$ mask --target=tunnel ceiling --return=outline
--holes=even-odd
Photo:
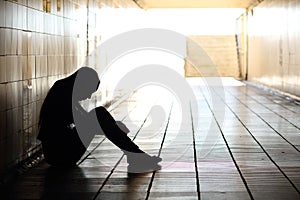
[[[145,9],[158,8],[246,8],[254,4],[263,1],[261,0],[134,0],[139,6]]]

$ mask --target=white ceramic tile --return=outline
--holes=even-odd
[[[27,17],[28,19],[27,24],[28,30],[33,31],[37,30],[36,29],[34,12],[35,12],[33,9],[29,8],[27,10]]]
[[[13,25],[13,3],[8,1],[5,1],[5,27],[12,27]]]
[[[37,51],[37,55],[44,55],[44,34],[38,34],[37,39],[36,38],[37,42],[36,40],[38,47],[39,47]]]
[[[46,24],[44,24],[44,15],[46,15],[42,12],[40,12],[40,17],[39,15],[40,19],[40,22],[39,20],[40,26],[40,32],[44,32],[44,26],[45,28]]]
[[[0,56],[0,83],[6,82],[6,56]]]
[[[15,81],[17,81],[18,72],[17,68],[18,70],[18,57],[16,56],[6,56],[6,77],[8,82]]]
[[[23,29],[23,25],[24,11],[24,6],[22,5],[17,5],[17,28],[19,29]]]
[[[16,65],[17,69],[17,73],[16,76],[18,81],[21,80],[22,80],[22,74],[23,66],[22,68],[23,60],[23,56],[16,56],[17,58],[17,67]]]
[[[43,34],[42,37],[43,37],[42,40],[43,45],[41,54],[43,55],[47,55],[48,51],[48,46],[47,42],[48,38],[46,34]]]
[[[49,35],[45,36],[47,37],[47,54],[49,55],[53,55],[53,49],[52,51],[53,47],[53,36]]]
[[[11,55],[13,54],[12,39],[12,29],[5,29],[5,54],[7,55]]]
[[[64,56],[58,56],[58,64],[59,74],[63,74],[64,72]]]
[[[15,3],[13,3],[13,14],[12,19],[13,17],[12,26],[14,28],[19,28],[18,25],[18,13],[17,15],[18,11],[18,5]]]
[[[30,34],[30,33],[23,31],[22,32],[22,55],[27,55],[28,51],[28,34]]]
[[[36,65],[35,67],[36,62],[35,60],[35,56],[28,56],[28,64],[27,66],[28,78],[32,79],[30,78],[35,78],[35,71]]]
[[[62,17],[59,17],[57,18],[58,22],[57,20],[58,28],[58,33],[59,35],[63,35],[64,29],[64,25],[63,21],[64,21]]]
[[[59,75],[58,62],[58,56],[56,55],[57,56],[53,56],[53,71],[54,75]]]
[[[38,78],[42,76],[41,73],[42,60],[43,56],[37,55],[35,59],[35,61],[36,67],[35,65],[36,71],[36,78]]]
[[[47,58],[47,75],[50,76],[54,75],[53,70],[53,56],[48,55]]]
[[[34,53],[34,34],[36,33],[32,32],[28,32],[27,35],[27,49],[28,55],[33,55]]]
[[[27,14],[28,8],[24,6],[22,8],[23,10],[22,15],[23,13],[22,20],[22,28],[23,30],[27,30],[28,28],[27,23],[28,25],[27,18]]]
[[[34,14],[35,18],[34,16],[35,24],[34,22],[35,26],[35,30],[38,32],[41,32],[41,26],[40,21],[42,20],[40,16],[40,13],[42,12],[38,11],[35,10]]]
[[[47,76],[48,74],[47,73],[48,69],[47,60],[48,59],[47,56],[42,56],[41,61],[41,76]]]
[[[0,1],[0,27],[5,27],[5,2],[4,1]]]
[[[43,26],[44,30],[43,31],[44,33],[48,33],[49,31],[50,26],[49,25],[48,21],[49,15],[48,13],[44,13],[44,17],[43,21],[44,27]]]
[[[6,29],[2,28],[0,28],[0,55],[4,55],[6,54],[5,49],[6,42],[5,38],[6,34]]]
[[[22,43],[23,35],[23,34],[21,30],[17,30],[17,55],[22,55],[22,50],[23,50],[22,46],[23,42]]]
[[[22,80],[28,79],[28,73],[27,70],[28,72],[27,68],[28,70],[27,64],[28,66],[28,56],[21,56],[22,62]]]
[[[17,55],[17,51],[18,39],[18,30],[12,29],[11,34],[12,32],[11,45],[11,54],[13,55]]]
[[[14,82],[5,84],[6,85],[6,89],[7,95],[6,94],[7,100],[7,109],[15,108],[16,107],[21,106],[22,102],[22,83],[20,82]]]
[[[37,55],[41,55],[42,53],[42,48],[43,44],[42,42],[42,38],[41,34],[37,33],[35,35],[35,50],[36,48],[35,54]]]

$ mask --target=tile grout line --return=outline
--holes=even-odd
[[[107,177],[105,179],[100,187],[93,198],[93,200],[95,200],[97,197],[101,192],[101,191],[113,173],[116,168],[119,164],[125,155],[124,153],[123,153],[119,160],[117,162],[111,170]],[[134,140],[146,122],[146,121],[150,114],[151,110],[152,109],[150,109],[147,114],[143,122],[140,127],[137,131],[132,140]],[[125,117],[124,118],[125,120]]]
[[[267,152],[262,145],[255,137],[242,121],[237,115],[229,106],[224,100],[224,99],[221,98],[224,103],[237,119],[242,125],[255,141],[260,147],[266,155],[270,160],[277,168],[288,181],[297,192],[299,195],[300,193],[300,192],[296,186],[283,171],[272,158]],[[215,92],[218,96],[220,95]]]
[[[165,129],[163,138],[161,144],[158,154],[158,158],[160,156],[162,148],[164,143],[167,130],[169,125],[171,113],[172,113],[173,106],[173,102],[172,102],[168,118],[168,123],[167,121],[166,127]],[[149,185],[148,184],[147,193],[145,200],[148,200],[150,195],[150,193],[152,186],[153,182],[156,172],[155,170],[152,174]]]
[[[201,199],[200,186],[199,174],[198,170],[197,155],[195,140],[195,135],[194,126],[192,110],[191,105],[191,101],[190,103],[190,107],[191,123],[192,127],[193,143],[194,159],[195,170],[196,178],[197,191],[198,199],[199,200]]]
[[[219,123],[215,115],[215,114],[212,109],[208,102],[206,97],[203,93],[201,87],[200,90],[205,101],[208,106],[209,110],[210,110],[217,125],[220,132],[225,143],[232,160],[243,182],[246,189],[251,200],[254,200],[254,198],[251,192],[246,180],[241,171],[238,165],[236,160],[235,159],[227,141]]]
[[[230,92],[227,90],[228,93],[237,100],[248,109],[260,119],[267,125],[275,132],[285,141],[293,147],[296,151],[300,152],[300,150],[293,144],[289,141],[280,133],[263,118],[257,113],[254,111],[248,106],[235,96]]]

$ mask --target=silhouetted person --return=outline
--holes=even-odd
[[[125,132],[121,130],[114,119],[104,107],[97,107],[89,112],[82,108],[79,102],[88,98],[98,89],[100,82],[97,72],[90,68],[86,67],[82,67],[72,75],[63,79],[56,81],[48,93],[41,108],[40,114],[38,139],[42,142],[42,148],[46,162],[54,166],[75,166],[85,152],[95,134],[99,133],[102,129],[106,137],[123,151],[127,157],[127,161],[129,164],[128,169],[133,172],[141,172],[148,169],[159,169],[157,163],[161,161],[161,158],[149,155],[143,151],[129,138]]]

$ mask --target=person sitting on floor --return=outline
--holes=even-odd
[[[122,150],[127,157],[128,168],[132,172],[138,172],[160,169],[158,164],[162,159],[156,156],[151,156],[140,149],[127,135],[118,125],[109,112],[102,106],[95,108],[88,112],[80,105],[80,101],[90,98],[93,93],[98,89],[100,82],[97,72],[91,68],[87,67],[82,67],[70,76],[60,80],[56,81],[49,91],[42,105],[39,120],[39,129],[38,138],[41,142],[44,156],[47,163],[54,166],[74,166],[84,154],[95,135],[103,130],[104,135],[114,144]]]

